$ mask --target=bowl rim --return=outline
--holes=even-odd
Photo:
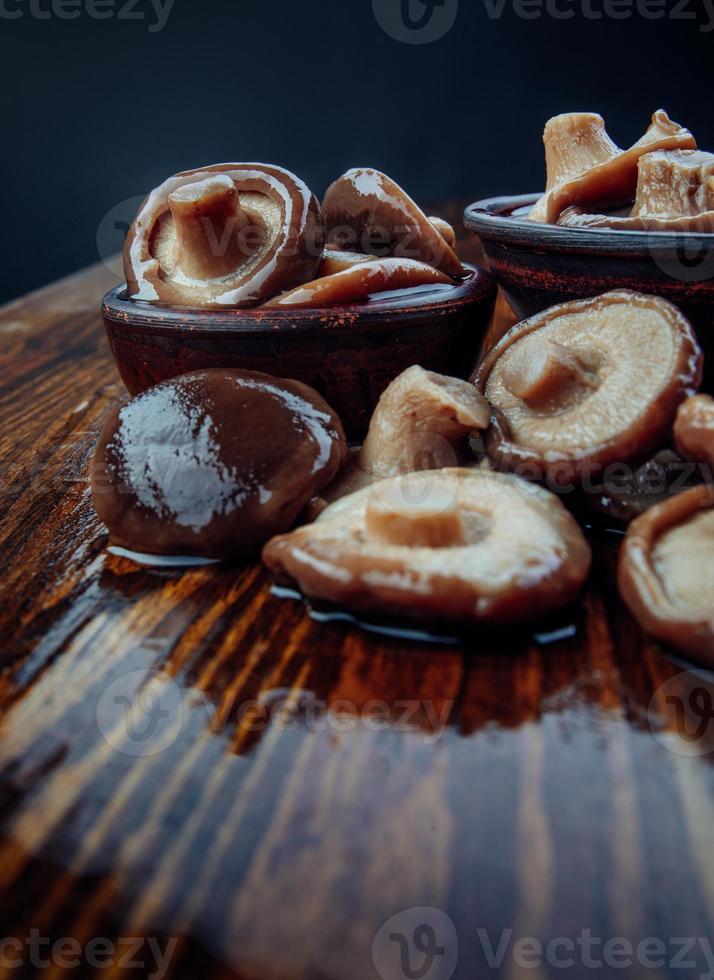
[[[464,266],[471,273],[470,277],[447,291],[435,291],[432,298],[429,293],[416,294],[406,299],[398,296],[366,303],[304,308],[257,307],[253,308],[213,308],[181,307],[132,299],[125,297],[126,283],[120,283],[105,294],[102,301],[102,314],[105,321],[159,331],[195,333],[202,331],[208,332],[245,333],[271,330],[297,332],[316,331],[383,324],[385,316],[395,325],[428,316],[438,318],[457,305],[487,301],[496,295],[497,285],[493,275],[481,266],[465,262]]]
[[[655,253],[676,251],[696,245],[710,251],[714,250],[714,232],[633,231],[604,228],[574,228],[540,223],[510,216],[514,210],[532,204],[543,195],[539,193],[489,197],[473,202],[465,208],[463,218],[466,228],[485,240],[537,248],[550,251],[565,251],[620,255],[624,253],[645,256]]]

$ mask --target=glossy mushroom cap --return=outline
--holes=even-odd
[[[555,223],[564,210],[572,206],[588,208],[624,205],[634,198],[638,175],[638,162],[643,155],[659,149],[696,149],[696,142],[690,132],[671,120],[661,108],[654,113],[648,131],[631,147],[623,152],[608,136],[601,116],[591,113],[570,113],[554,117],[546,125],[543,138],[546,152],[547,181],[545,194],[534,206],[528,217],[534,221]]]
[[[437,228],[408,195],[392,180],[384,174],[371,168],[355,168],[347,172],[330,186],[325,195],[322,208],[329,241],[357,251],[415,259],[433,266],[452,278],[459,278],[466,274],[449,240],[449,236],[445,229]]]
[[[427,285],[438,286],[453,286],[453,280],[433,267],[423,262],[401,258],[378,258],[358,261],[339,271],[303,284],[267,302],[265,306],[283,308],[315,308],[356,303],[366,300],[369,296],[386,291],[404,289]]]
[[[241,557],[255,553],[270,536],[290,528],[309,499],[333,479],[346,457],[346,442],[339,418],[315,391],[302,383],[247,371],[214,369],[183,375],[146,390],[110,414],[101,435],[92,466],[92,492],[96,512],[109,529],[111,543],[142,553],[196,555],[210,558]]]
[[[265,546],[262,559],[281,581],[296,582],[307,596],[333,601],[348,608],[415,617],[468,621],[503,622],[533,619],[574,599],[589,572],[591,552],[575,520],[554,494],[516,478],[486,470],[449,468],[394,477],[358,491],[327,508],[315,523],[274,539]]]
[[[630,525],[622,548],[618,572],[618,582],[621,596],[644,630],[670,646],[709,666],[714,666],[714,489],[700,485],[648,510]]]
[[[304,183],[288,171],[271,165],[227,163],[179,173],[154,190],[144,202],[126,240],[124,263],[129,298],[188,306],[254,306],[317,275],[322,257],[324,239],[318,203]]]
[[[622,290],[553,307],[511,328],[484,360],[476,372],[476,384],[492,406],[492,423],[485,440],[488,454],[498,468],[512,470],[530,478],[544,478],[563,485],[583,476],[597,478],[610,463],[643,459],[662,445],[670,431],[679,404],[699,387],[703,359],[690,324],[674,306],[659,298]]]
[[[714,400],[710,395],[700,394],[689,398],[680,405],[674,425],[674,434],[675,444],[680,454],[691,461],[705,464],[711,469],[707,477],[712,478],[711,470],[714,466]]]
[[[374,411],[359,459],[360,467],[377,479],[421,469],[457,465],[466,460],[465,443],[471,432],[488,428],[490,413],[488,403],[471,382],[436,374],[415,365],[403,372],[384,391]]]

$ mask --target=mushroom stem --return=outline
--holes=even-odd
[[[216,175],[179,188],[169,195],[168,201],[176,231],[176,264],[187,278],[200,279],[217,278],[228,275],[246,261],[246,250],[241,248],[239,233],[252,223],[246,212],[241,208],[234,181],[226,175]]]
[[[584,172],[594,166],[607,162],[621,152],[606,132],[604,121],[600,115],[587,112],[574,112],[555,116],[547,122],[543,136],[546,156],[547,190]]]
[[[551,402],[577,387],[592,389],[596,386],[592,373],[592,365],[588,365],[585,356],[559,343],[543,338],[535,338],[529,343],[515,349],[504,366],[502,375],[504,385],[513,395],[529,404],[538,405]]]
[[[416,501],[409,500],[408,476],[397,482],[389,485],[377,485],[370,498],[366,511],[366,527],[368,535],[394,545],[437,548],[463,545],[466,541],[466,531],[453,494],[438,487],[432,489],[425,499]]]

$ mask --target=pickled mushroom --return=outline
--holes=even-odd
[[[226,163],[180,173],[164,182],[147,197],[129,232],[123,257],[129,298],[193,306],[255,306],[266,299],[316,276],[321,262],[324,240],[318,202],[303,182],[283,168],[261,164]]]
[[[403,475],[380,481],[330,505],[314,523],[270,540],[263,550],[263,560],[281,581],[294,582],[310,597],[333,601],[349,608],[410,616],[464,621],[510,622],[538,617],[573,600],[587,577],[591,560],[590,550],[574,518],[552,492],[509,475],[479,469],[449,468]]]
[[[710,666],[714,665],[714,488],[700,485],[648,510],[630,525],[621,552],[618,573],[618,583],[621,597],[644,630],[663,642]]]
[[[530,220],[546,223],[555,223],[566,209],[572,206],[581,208],[610,207],[626,204],[634,199],[638,176],[638,162],[642,156],[656,150],[696,149],[696,142],[690,132],[668,118],[665,111],[660,109],[655,112],[647,132],[629,150],[621,150],[607,134],[602,117],[592,113],[569,113],[554,117],[546,125],[543,138],[545,146],[547,178],[545,194],[538,200],[528,216]]]
[[[474,431],[487,429],[489,422],[489,405],[471,382],[438,374],[414,365],[403,372],[386,388],[373,412],[364,444],[341,475],[324,493],[326,500],[333,500],[382,478],[419,470],[463,465],[471,460],[467,439]]]
[[[291,527],[308,501],[333,479],[346,457],[346,443],[340,420],[317,392],[302,383],[248,371],[213,369],[186,374],[158,384],[120,406],[108,416],[96,450],[91,472],[93,501],[99,517],[109,529],[111,543],[135,551],[158,554],[197,555],[210,558],[243,557],[256,553],[268,538]]]
[[[454,285],[450,278],[424,262],[401,258],[382,258],[358,262],[333,274],[307,282],[268,301],[265,307],[290,308],[315,308],[361,302],[376,293],[427,285]]]
[[[714,154],[693,150],[649,152],[639,160],[637,189],[634,205],[627,213],[592,214],[579,207],[568,208],[558,219],[558,224],[573,227],[602,227],[625,230],[666,231],[714,231]]]
[[[682,456],[694,462],[706,464],[709,468],[708,478],[712,477],[711,471],[714,466],[714,400],[710,395],[700,394],[689,398],[680,405],[674,425],[674,433],[675,445]]]
[[[545,311],[511,328],[489,353],[476,372],[475,382],[492,407],[492,422],[485,439],[488,455],[497,467],[563,484],[582,476],[596,476],[611,463],[646,458],[647,454],[658,449],[669,435],[679,403],[696,391],[701,379],[702,357],[690,324],[673,305],[657,297],[620,290],[587,300],[568,302]]]
[[[355,168],[348,171],[328,188],[323,201],[323,215],[328,234],[328,241],[363,252],[372,252],[416,259],[433,266],[452,278],[462,277],[465,272],[449,240],[449,233],[439,225],[438,229],[405,191],[386,175],[371,168]]]

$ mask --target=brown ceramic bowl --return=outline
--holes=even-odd
[[[714,358],[714,233],[675,233],[569,228],[526,221],[523,217],[540,195],[530,195],[486,199],[467,206],[464,216],[465,227],[479,236],[490,268],[518,317],[524,318],[566,300],[595,296],[610,290],[622,288],[659,295],[675,303],[692,321],[702,348]]]
[[[349,437],[356,440],[365,434],[371,412],[385,386],[407,367],[417,363],[427,369],[464,378],[468,378],[493,311],[497,289],[492,276],[476,266],[467,266],[471,278],[458,285],[390,295],[363,303],[330,308],[292,310],[273,308],[222,310],[172,307],[124,298],[125,287],[116,288],[105,295],[102,310],[108,340],[122,379],[133,395],[165,379],[194,370],[210,367],[233,367],[264,372],[305,382],[319,391],[340,416]]]

